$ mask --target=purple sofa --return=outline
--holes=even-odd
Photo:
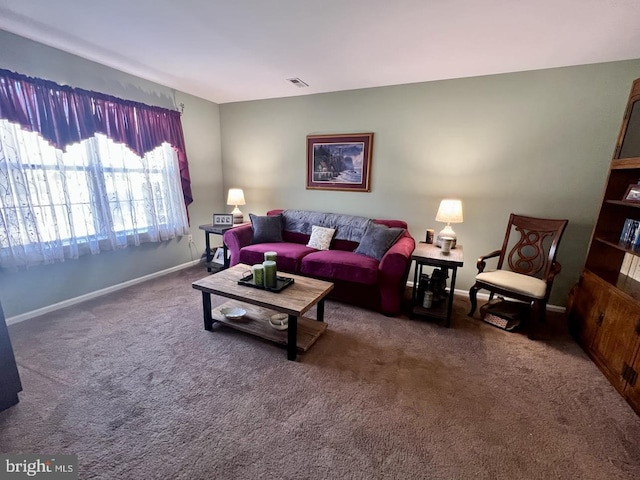
[[[411,261],[411,255],[415,247],[415,241],[408,231],[406,222],[398,220],[364,220],[389,227],[402,229],[401,234],[386,252],[380,260],[355,252],[360,243],[351,239],[341,239],[339,233],[331,242],[329,250],[318,250],[306,246],[311,235],[298,231],[291,231],[286,228],[296,228],[283,221],[282,241],[261,243],[253,243],[253,229],[250,224],[228,230],[223,237],[230,253],[230,266],[241,263],[250,265],[263,262],[264,252],[271,251],[277,252],[278,271],[303,275],[333,282],[334,288],[329,296],[334,299],[376,310],[388,315],[394,315],[400,312]],[[320,216],[321,224],[326,227],[332,227],[330,223],[337,214],[324,214],[317,212],[307,212]],[[266,212],[268,216],[278,215],[296,211],[273,210]],[[352,217],[360,220],[365,217]]]

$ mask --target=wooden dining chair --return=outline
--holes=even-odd
[[[493,299],[494,294],[528,303],[530,307],[529,324],[529,337],[533,338],[535,320],[545,321],[546,308],[555,277],[561,270],[561,264],[556,261],[557,249],[569,220],[528,217],[511,213],[502,248],[480,257],[477,262],[478,273],[475,278],[475,283],[469,291],[471,306],[469,316],[473,316],[477,307],[477,293],[481,288],[490,292],[489,301]],[[497,267],[493,270],[485,270],[487,259],[497,258]]]

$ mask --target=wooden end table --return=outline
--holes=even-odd
[[[207,271],[210,272],[230,267],[229,266],[228,249],[223,240],[222,244],[224,263],[222,266],[213,261],[214,254],[211,249],[210,236],[212,234],[223,236],[225,232],[233,228],[249,224],[248,221],[240,224],[236,224],[232,226],[221,227],[210,224],[204,225],[200,225],[199,228],[205,232],[205,250]]]
[[[416,246],[411,258],[415,263],[410,318],[416,315],[445,320],[445,327],[450,327],[457,268],[463,266],[463,250],[462,245],[456,245],[455,249],[451,249],[450,254],[446,255],[442,253],[442,249],[433,244],[428,244],[420,241]],[[425,308],[417,302],[418,298],[419,284],[422,274],[423,266],[435,267],[439,267],[444,270],[444,275],[448,278],[448,272],[450,268],[452,272],[451,279],[447,294],[447,298],[439,304],[435,304],[430,308]]]
[[[192,283],[192,287],[202,291],[204,326],[205,330],[212,331],[214,322],[287,346],[287,359],[295,361],[298,350],[307,351],[328,326],[324,322],[324,300],[333,287],[333,283],[283,272],[278,274],[295,279],[292,285],[277,293],[238,284],[239,280],[250,272],[251,266],[243,264],[238,264]],[[268,320],[273,313],[284,313],[288,315],[288,327],[286,331],[276,330],[269,325]],[[220,313],[220,309],[226,307],[240,307],[248,312],[241,320],[230,320]],[[210,307],[212,294],[232,299],[214,310]],[[317,305],[317,315],[315,320],[303,316],[313,305]]]

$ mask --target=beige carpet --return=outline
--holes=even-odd
[[[457,298],[452,329],[430,321],[393,318],[330,301],[326,307],[327,333],[297,362],[287,362],[284,348],[226,329],[210,332],[203,331],[200,292],[192,289],[190,282],[207,274],[198,266],[9,328],[24,388],[20,404],[0,414],[0,453],[78,454],[80,478],[123,479],[382,479],[640,479],[640,419],[568,336],[561,316],[553,315],[537,341],[530,341],[522,333],[510,333],[466,317],[467,298]]]

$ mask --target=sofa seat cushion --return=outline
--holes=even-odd
[[[372,258],[350,252],[339,250],[328,250],[326,251],[316,251],[307,255],[302,259],[300,271],[303,275],[373,285],[377,283],[377,275],[379,262]]]
[[[261,263],[264,261],[264,253],[270,251],[277,251],[277,270],[293,273],[297,273],[300,268],[300,262],[303,257],[318,250],[296,243],[278,242],[276,243],[267,243],[255,244],[243,247],[240,251],[239,259],[240,263],[244,263],[250,265]]]

